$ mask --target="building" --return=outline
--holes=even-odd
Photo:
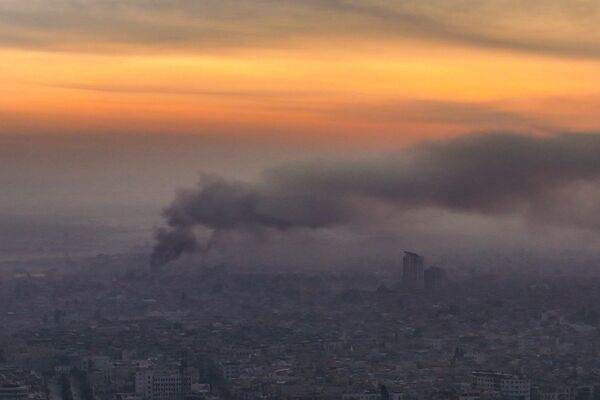
[[[510,400],[530,400],[531,394],[531,383],[528,378],[518,375],[493,372],[488,372],[478,371],[472,373],[474,388],[486,393],[498,392],[502,398]]]
[[[24,385],[14,384],[4,384],[0,386],[0,400],[16,400],[27,399],[29,394],[29,387]]]
[[[342,395],[342,400],[381,400],[381,393],[377,391],[366,391],[362,392],[356,392],[346,393]]]
[[[458,400],[480,400],[481,398],[481,393],[477,391],[465,391],[467,392],[463,392],[458,395]]]
[[[433,266],[428,268],[424,271],[424,284],[425,288],[429,290],[433,290],[439,288],[443,286],[446,278],[446,274],[444,269],[437,267]]]
[[[221,364],[221,368],[223,375],[227,381],[228,380],[237,379],[240,375],[242,371],[242,368],[239,362],[226,362]]]
[[[136,372],[135,381],[135,390],[136,394],[141,396],[143,400],[178,400],[182,399],[184,395],[191,393],[192,385],[199,383],[199,373],[197,368],[186,368],[160,369],[144,369]]]
[[[424,286],[424,257],[412,252],[405,251],[403,259],[403,273],[402,280],[403,284],[406,288],[413,289],[422,289]]]
[[[108,371],[111,366],[111,361],[109,356],[91,356],[82,358],[81,363],[81,369],[86,372],[89,372],[93,370]]]

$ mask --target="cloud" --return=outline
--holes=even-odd
[[[345,120],[356,120],[360,122],[377,123],[396,125],[404,125],[408,123],[455,125],[473,131],[501,130],[508,131],[549,132],[561,131],[556,125],[539,117],[513,110],[505,104],[489,102],[470,102],[431,100],[398,99],[381,102],[361,103],[352,103],[335,107],[325,108],[324,112],[341,117]]]
[[[216,232],[247,232],[333,229],[342,226],[372,224],[382,215],[382,209],[393,209],[396,213],[422,209],[440,209],[448,212],[494,216],[517,215],[543,223],[578,224],[583,219],[579,215],[570,222],[563,210],[560,220],[550,217],[555,208],[560,208],[563,197],[569,198],[569,187],[582,184],[597,185],[600,181],[600,134],[567,134],[541,137],[496,133],[420,144],[392,156],[358,161],[325,161],[284,165],[268,170],[260,182],[248,183],[213,177],[204,178],[198,187],[179,191],[174,201],[164,212],[168,226],[169,237],[177,236],[181,230],[187,234],[198,227]],[[159,235],[153,258],[164,263],[175,257],[165,256],[173,253]]]
[[[600,8],[595,1],[547,0],[522,1],[510,0],[448,2],[443,0],[382,2],[377,0],[262,0],[253,2],[236,0],[156,0],[152,1],[130,0],[32,0],[25,2],[18,0],[8,0],[0,3],[0,43],[6,46],[78,51],[203,51],[246,48],[285,47],[315,41],[374,39],[393,43],[411,39],[426,40],[485,48],[491,48],[568,57],[598,58],[600,54],[600,35],[596,28],[600,22]]]
[[[75,83],[64,83],[66,84],[46,85],[55,88],[86,91],[129,94],[158,94],[188,96],[217,97],[233,98],[268,99],[305,98],[324,94],[324,92],[312,91],[294,91],[272,90],[199,90],[149,85],[109,85],[97,84]]]

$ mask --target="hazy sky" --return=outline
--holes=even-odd
[[[272,172],[284,171],[286,195],[319,196],[326,202],[330,195],[321,185],[339,188],[333,207],[356,197],[386,204],[396,210],[380,230],[388,232],[416,217],[430,243],[461,232],[500,241],[507,226],[515,228],[512,238],[534,238],[528,229],[546,227],[556,233],[551,243],[578,244],[582,250],[597,242],[598,161],[595,156],[600,128],[600,2],[581,0],[397,0],[0,0],[0,213],[105,215],[132,218],[139,214],[159,216],[160,207],[169,204],[177,187],[189,187],[203,195],[205,188],[195,186],[201,172],[215,173],[226,186],[241,179],[250,182],[250,195],[281,207],[278,196],[272,197]],[[364,213],[364,205],[345,209],[356,218],[341,218],[342,231],[372,231],[373,213]],[[294,214],[309,215],[315,199],[294,205]],[[375,179],[384,189],[374,189],[358,178]],[[402,196],[382,196],[386,190],[403,192]],[[325,180],[315,188],[314,174]],[[204,216],[190,224],[206,225]],[[388,156],[399,162],[381,163]],[[464,190],[467,197],[458,196],[455,190]],[[437,231],[434,221],[445,221]]]

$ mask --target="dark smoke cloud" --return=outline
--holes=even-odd
[[[164,212],[169,228],[158,233],[153,259],[156,265],[163,264],[180,256],[183,252],[194,251],[198,246],[194,230],[200,228],[221,232],[234,231],[255,232],[266,230],[316,229],[355,224],[373,220],[383,206],[400,211],[429,208],[458,212],[492,215],[503,214],[521,214],[541,217],[537,205],[551,213],[550,201],[559,201],[555,193],[568,193],[568,186],[587,182],[593,184],[600,176],[600,134],[566,134],[549,137],[536,137],[512,134],[488,134],[420,144],[389,157],[357,161],[326,161],[285,165],[268,171],[261,182],[245,183],[213,177],[203,179],[198,188],[179,191],[173,203]]]
[[[151,266],[153,270],[168,262],[179,257],[185,252],[192,252],[196,250],[198,246],[196,238],[192,230],[179,227],[175,229],[158,229],[155,233],[157,243],[155,246],[151,261]]]

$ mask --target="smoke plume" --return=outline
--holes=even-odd
[[[283,165],[267,171],[260,182],[250,183],[214,177],[203,178],[197,188],[180,190],[172,204],[163,211],[168,227],[157,232],[152,264],[158,266],[177,258],[183,253],[198,250],[199,246],[195,230],[199,228],[218,233],[227,231],[256,232],[267,230],[283,231],[295,229],[315,229],[372,222],[381,207],[392,208],[398,212],[422,208],[431,208],[465,213],[496,214],[520,214],[540,218],[540,209],[551,210],[557,193],[564,193],[572,184],[589,183],[594,185],[600,176],[600,134],[565,134],[548,137],[537,137],[513,134],[487,134],[419,144],[391,156],[359,161],[324,161]]]

